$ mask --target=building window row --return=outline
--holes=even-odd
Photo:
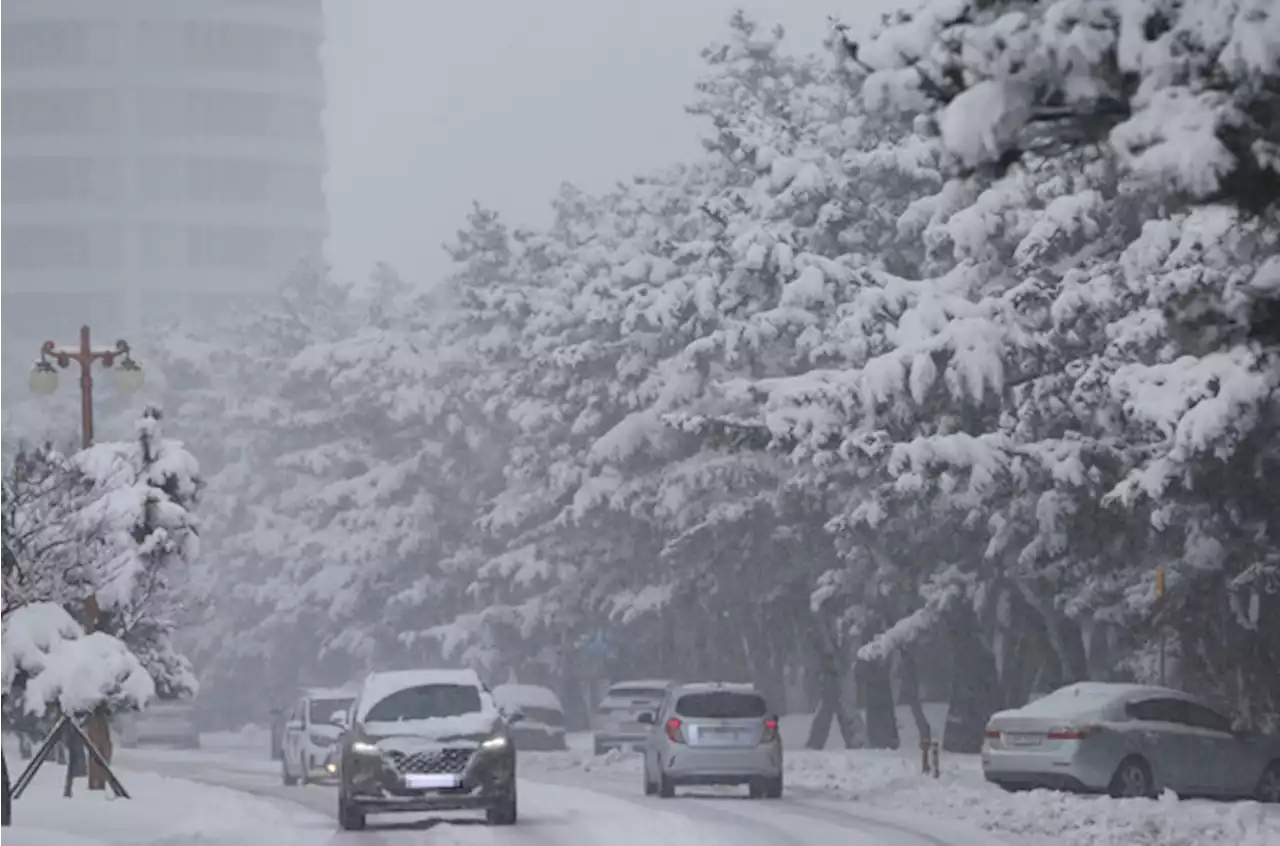
[[[251,92],[202,89],[190,90],[149,89],[136,93],[139,131],[158,137],[183,137],[187,136],[310,141],[323,141],[322,104],[317,100]],[[1,103],[5,137],[48,137],[119,133],[123,127],[124,96],[111,90],[28,89],[7,91]]]
[[[229,157],[151,157],[137,161],[137,198],[147,202],[227,205],[266,208],[316,210],[324,207],[323,174],[318,166],[291,162]],[[4,203],[93,203],[118,201],[126,196],[125,161],[120,159],[58,156],[4,156],[1,187]]]
[[[312,231],[267,227],[154,225],[141,227],[138,260],[149,269],[236,270],[285,273],[302,257],[319,253],[322,245],[322,234]],[[3,230],[3,268],[7,271],[31,271],[116,269],[122,266],[126,230],[119,225],[4,225]]]
[[[321,72],[319,30],[308,31],[267,24],[172,20],[139,22],[136,31],[136,61],[141,68],[263,73],[317,77]],[[16,20],[4,23],[1,62],[5,71],[100,68],[123,65],[128,59],[123,46],[128,33],[125,24],[109,21],[78,21]]]
[[[182,136],[260,138],[299,140],[319,140],[323,138],[321,102],[313,100],[257,93],[213,90],[152,90],[140,92],[138,121],[141,132],[164,136]]]
[[[36,20],[32,21],[9,20],[0,27],[0,66],[5,71],[44,68],[99,68],[115,65],[120,54],[121,29],[119,25],[108,21],[85,22]]]
[[[214,22],[159,21],[142,23],[139,30],[139,61],[144,68],[171,68],[207,71],[297,74],[320,78],[320,34],[266,25]]]

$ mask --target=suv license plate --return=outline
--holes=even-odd
[[[411,789],[446,789],[459,787],[460,779],[457,774],[430,774],[410,773],[405,775],[405,785]]]

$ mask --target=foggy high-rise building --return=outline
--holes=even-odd
[[[320,52],[324,34],[322,0],[5,0],[3,11],[3,254],[3,323],[6,372],[13,352],[27,367],[45,334],[70,343],[79,324],[89,320],[104,343],[183,313],[246,305],[289,271],[301,257],[319,253],[328,227],[322,183],[326,162],[322,120],[324,89]]]

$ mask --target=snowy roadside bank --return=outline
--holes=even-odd
[[[849,750],[789,750],[785,761],[788,794],[801,798],[856,802],[864,807],[935,819],[961,821],[1019,843],[1061,846],[1199,846],[1214,842],[1237,846],[1275,846],[1280,843],[1280,807],[1266,807],[1253,802],[1221,803],[1178,800],[1171,795],[1159,800],[1117,800],[1044,791],[1010,794],[985,782],[977,755],[943,755],[939,780],[920,775],[918,754],[907,751]],[[639,755],[614,751],[597,758],[582,750],[565,753],[523,753],[522,767],[534,775],[537,771],[588,772],[592,778],[613,778],[640,787],[642,763]]]
[[[326,841],[333,833],[331,819],[229,790],[143,772],[125,771],[118,774],[133,799],[116,799],[109,793],[87,792],[83,779],[77,781],[74,798],[62,798],[62,767],[44,767],[26,792],[14,804],[14,825],[4,830],[5,846],[163,846],[179,843],[198,843],[202,846],[244,846],[251,843],[269,843],[273,846],[313,846]]]

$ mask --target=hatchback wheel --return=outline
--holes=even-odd
[[[1255,794],[1257,801],[1270,804],[1280,804],[1280,760],[1270,764],[1260,779]]]
[[[673,798],[675,794],[675,787],[673,782],[664,772],[660,770],[658,776],[657,792],[660,798]]]
[[[654,783],[650,776],[647,760],[643,770],[643,791],[646,796],[650,796],[654,795],[658,792],[658,788]]]
[[[1130,798],[1149,797],[1154,794],[1153,781],[1148,765],[1141,758],[1129,758],[1122,762],[1113,777],[1109,791],[1112,796],[1118,798]]]

